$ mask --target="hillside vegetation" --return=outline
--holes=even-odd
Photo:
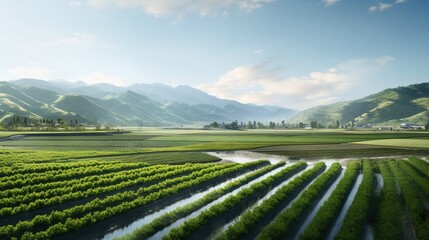
[[[91,123],[100,122],[106,124],[129,126],[173,126],[197,123],[207,123],[215,121],[224,122],[231,122],[236,120],[245,121],[262,121],[281,120],[289,118],[295,111],[290,109],[270,106],[260,106],[252,104],[243,104],[235,101],[221,99],[189,86],[181,86],[175,87],[159,84],[139,84],[124,88],[108,84],[101,84],[87,85],[83,82],[47,81],[32,79],[22,79],[10,82],[0,82],[0,122],[7,124],[14,115],[18,116],[22,119],[26,118],[34,120],[47,119],[56,120],[60,117],[67,122],[76,120],[80,123]]]
[[[294,117],[291,121],[296,123],[301,122],[306,123],[312,121],[317,121],[325,125],[331,124],[337,120],[344,125],[353,121],[357,124],[369,124],[391,122],[414,122],[424,124],[429,120],[429,83],[422,83],[404,87],[400,87],[392,89],[387,89],[381,92],[357,100],[337,103],[329,105],[316,107],[306,110]]]

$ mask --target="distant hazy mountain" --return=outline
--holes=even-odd
[[[123,88],[108,84],[100,84],[88,85],[83,82],[69,82],[61,80],[51,81],[32,79],[21,79],[9,82],[0,82],[0,121],[6,122],[14,115],[36,119],[44,118],[49,119],[63,118],[67,121],[75,118],[80,122],[100,122],[118,125],[135,125],[156,126],[177,125],[193,123],[206,123],[214,121],[228,122],[236,120],[241,121],[260,121],[285,120],[294,114],[295,110],[270,106],[259,106],[252,104],[243,104],[235,101],[220,99],[197,89],[187,86],[173,87],[161,84],[136,84],[127,88]]]
[[[308,123],[314,121],[327,125],[337,120],[342,124],[346,124],[354,120],[356,124],[377,123],[382,123],[390,121],[406,121],[420,123],[427,123],[429,120],[429,83],[421,83],[404,87],[400,87],[392,89],[388,89],[361,99],[353,101],[341,102],[330,105],[315,107],[301,112],[290,120],[296,123],[301,122]]]

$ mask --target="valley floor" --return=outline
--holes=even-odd
[[[378,239],[400,239],[407,238],[424,239],[428,235],[429,207],[429,143],[429,133],[405,132],[385,132],[254,130],[248,131],[146,129],[142,131],[89,133],[2,133],[3,138],[0,142],[0,239],[18,238],[23,239],[216,239],[360,239],[366,236]]]

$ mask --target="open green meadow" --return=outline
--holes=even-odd
[[[0,239],[327,239],[426,239],[429,234],[429,160],[429,133],[421,132],[323,131],[259,130],[244,131],[145,129],[141,131],[117,132],[55,132],[49,133],[25,132],[6,132],[0,135],[0,184]],[[245,164],[223,160],[207,152],[234,153],[235,149],[250,154],[268,154],[277,156],[276,162],[248,160]]]

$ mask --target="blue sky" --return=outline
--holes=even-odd
[[[82,80],[88,83],[106,82],[124,86],[136,83],[162,83],[170,85],[190,85],[222,98],[234,99],[247,103],[268,104],[303,109],[313,106],[358,98],[388,88],[429,81],[429,1],[415,0],[226,0],[46,0],[39,1],[25,0],[5,0],[0,2],[0,32],[0,80],[9,80],[28,77],[50,80],[61,79],[72,81]]]

